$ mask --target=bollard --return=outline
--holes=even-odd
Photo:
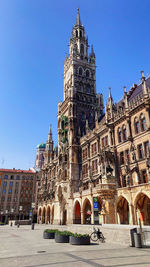
[[[138,233],[134,233],[134,237],[135,247],[138,248],[142,248],[141,235]]]
[[[20,225],[19,226],[19,222],[17,225],[18,229]]]

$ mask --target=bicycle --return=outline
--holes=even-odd
[[[101,232],[99,228],[96,230],[96,228],[94,228],[94,232],[92,233],[90,237],[92,241],[96,242],[98,240],[102,242],[103,244],[105,241],[105,239],[102,232]]]

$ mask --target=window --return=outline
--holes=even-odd
[[[76,37],[78,37],[78,31],[76,29]]]
[[[9,189],[8,193],[11,194],[12,193],[12,189]]]
[[[9,202],[11,202],[11,197],[9,196],[7,200]]]
[[[92,173],[94,173],[92,174],[97,173],[98,169],[97,163],[97,159],[95,160],[93,160],[92,163]]]
[[[145,131],[146,129],[146,120],[143,114],[141,114],[140,117],[141,131]]]
[[[13,180],[14,179],[14,175],[11,175],[10,178],[11,179]]]
[[[103,149],[105,145],[105,141],[103,137],[102,139],[102,147]]]
[[[143,183],[147,183],[148,182],[146,170],[142,170],[142,174],[141,172],[142,176],[142,181]]]
[[[142,159],[144,156],[143,147],[141,143],[139,146],[138,144],[138,153],[139,159]]]
[[[20,176],[18,174],[16,177],[16,180],[20,180]]]
[[[126,141],[127,139],[127,133],[126,126],[124,124],[122,128],[123,136],[123,140]]]
[[[6,193],[6,189],[3,189],[2,194],[5,194]]]
[[[150,152],[149,143],[149,141],[148,141],[144,143],[144,148],[145,156],[148,156]]]
[[[87,148],[86,147],[84,150],[83,148],[82,155],[82,159],[84,159],[82,160],[87,159],[88,155],[87,151],[88,152]]]
[[[3,183],[3,187],[6,187],[7,185],[7,181],[4,181]]]
[[[11,181],[9,184],[10,188],[11,187],[13,186],[13,182]]]
[[[84,54],[84,46],[85,45],[81,44],[80,49],[80,53],[83,54]]]
[[[88,172],[88,164],[84,164],[86,165],[83,165],[82,170],[83,177],[86,176],[87,176]]]
[[[82,75],[83,73],[82,68],[79,68],[79,75]]]
[[[86,70],[86,77],[89,77],[90,75],[89,70]]]
[[[124,152],[120,152],[120,163],[121,165],[124,164]]]
[[[95,143],[91,145],[91,154],[94,155],[97,153],[97,146],[96,141]]]
[[[80,37],[82,37],[82,31],[80,29]]]
[[[127,162],[130,162],[130,158],[129,149],[128,149],[126,150],[125,151],[125,158]]]
[[[8,175],[6,175],[5,174],[4,179],[8,179]]]
[[[118,128],[118,143],[122,142],[122,133],[120,128]]]
[[[134,122],[135,130],[135,134],[141,133],[140,132],[140,125],[139,121],[137,117],[135,117]]]

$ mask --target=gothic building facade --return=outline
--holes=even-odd
[[[76,22],[73,28],[69,46],[69,56],[66,55],[64,65],[64,101],[58,104],[58,147],[54,147],[51,127],[48,137],[44,153],[44,162],[42,168],[41,189],[39,194],[38,207],[38,223],[45,223],[63,224],[76,223],[82,224],[93,223],[107,223],[138,224],[140,219],[143,224],[150,224],[150,152],[149,148],[150,132],[150,78],[145,79],[143,71],[142,74],[141,83],[138,85],[134,84],[127,94],[125,86],[122,100],[118,103],[114,103],[111,93],[111,89],[109,89],[108,103],[105,104],[105,114],[104,110],[102,94],[96,94],[96,75],[95,54],[92,45],[90,53],[85,30],[81,22],[78,9]]]

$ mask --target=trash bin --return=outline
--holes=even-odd
[[[138,248],[142,248],[141,235],[138,233],[134,233],[134,237],[135,247]]]
[[[137,228],[134,228],[130,230],[131,242],[131,246],[134,247],[135,247],[134,233],[137,233]]]
[[[32,223],[31,228],[33,231],[34,229],[34,223]]]

